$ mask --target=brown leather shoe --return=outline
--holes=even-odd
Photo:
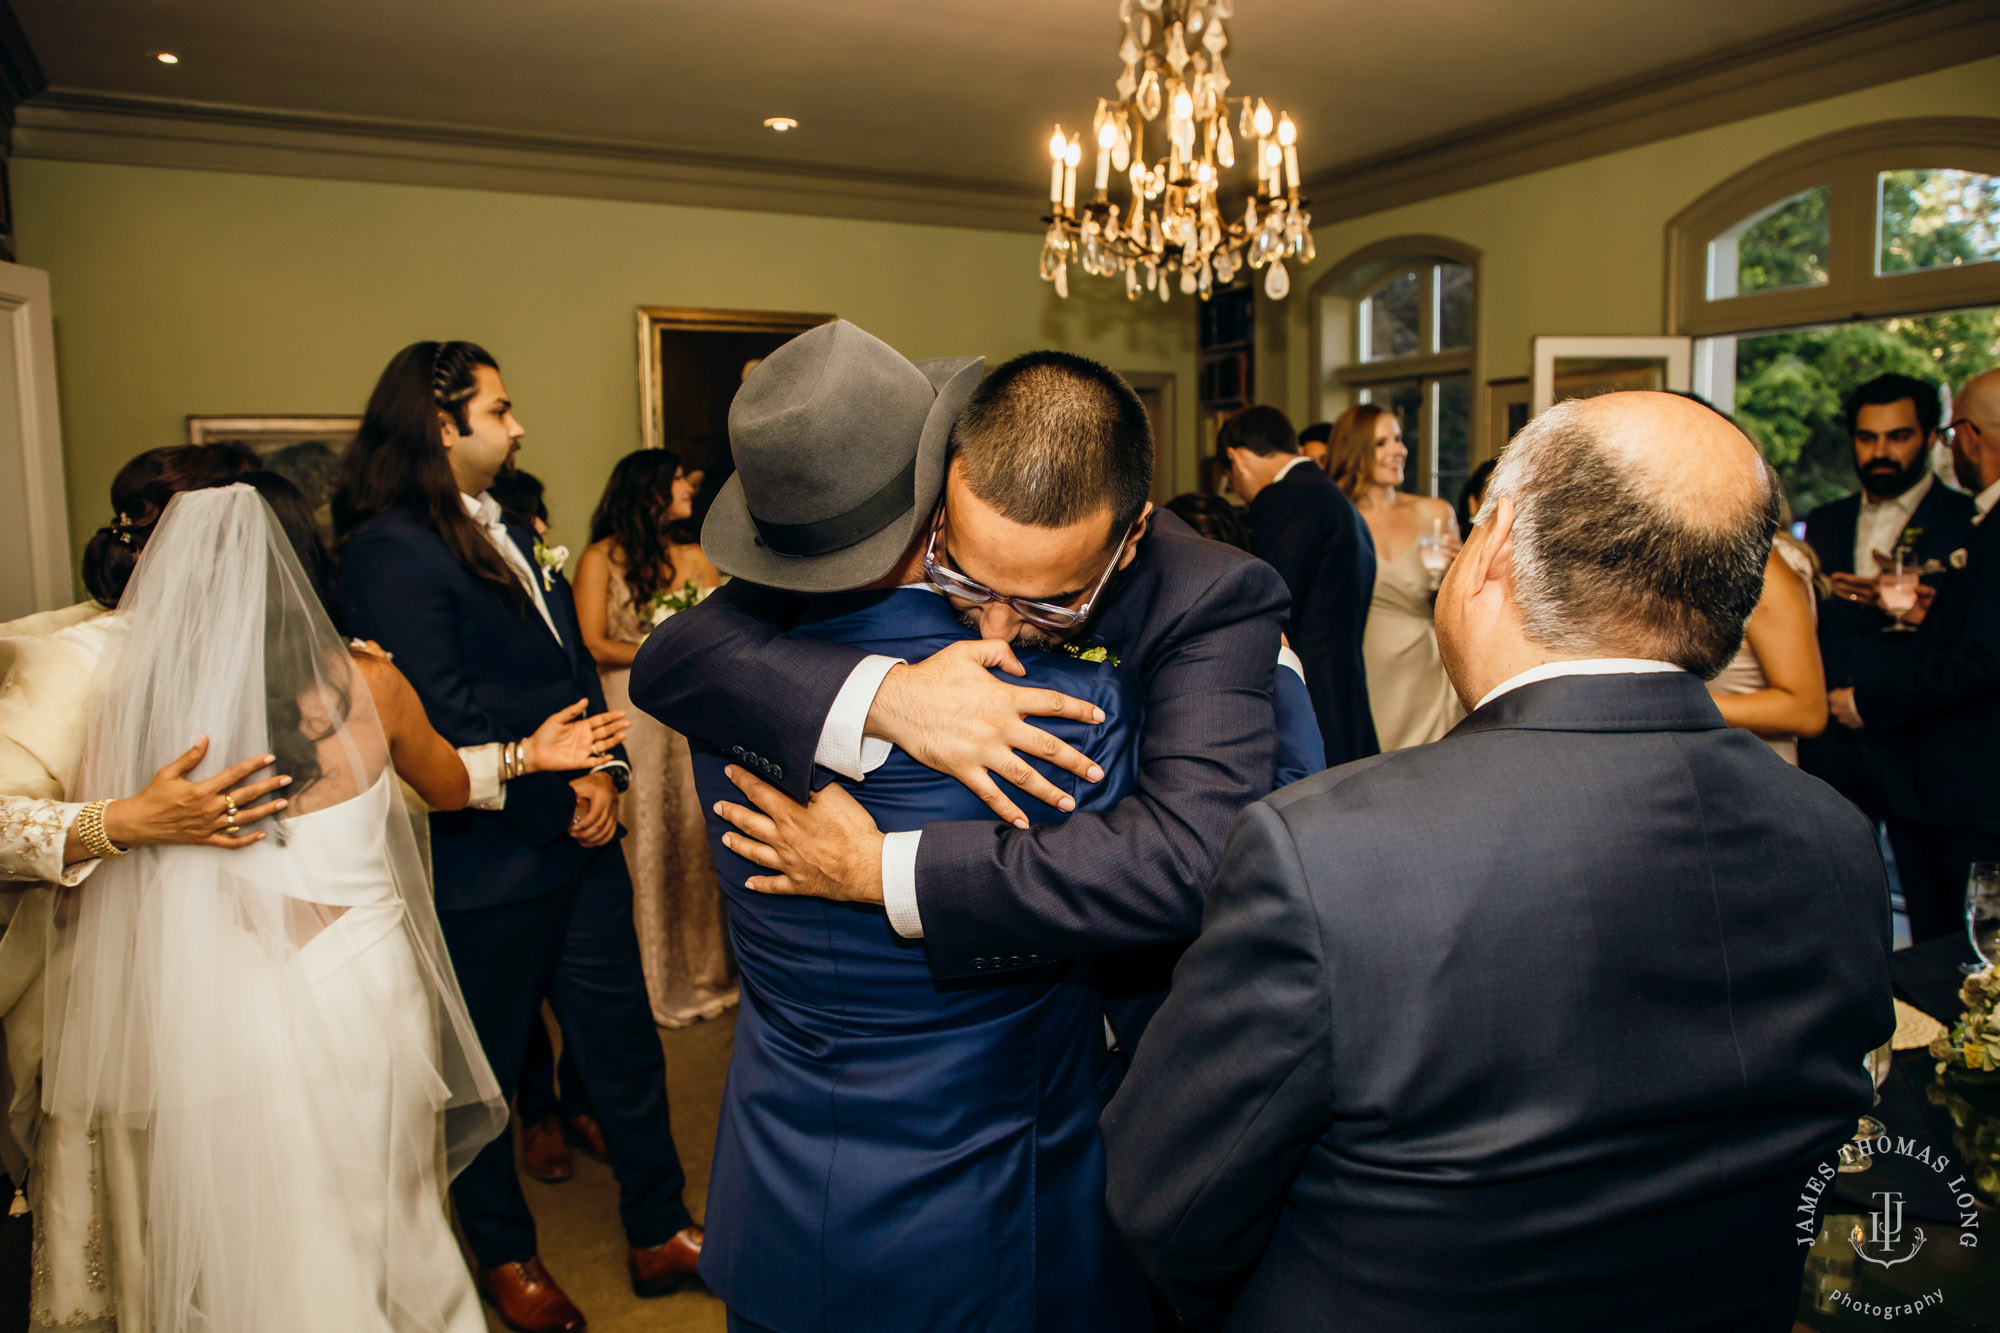
[[[563,1123],[569,1134],[587,1151],[608,1162],[608,1149],[601,1129],[594,1116],[586,1114],[564,1118]]]
[[[558,1118],[552,1116],[533,1124],[522,1124],[521,1139],[523,1168],[529,1176],[546,1183],[558,1183],[569,1180],[573,1173],[573,1159]]]
[[[698,1280],[697,1265],[701,1254],[704,1232],[700,1226],[688,1226],[662,1244],[642,1249],[634,1248],[629,1251],[628,1267],[634,1292],[641,1297],[654,1297],[669,1294],[691,1280]]]
[[[523,1262],[510,1262],[479,1271],[480,1292],[499,1314],[502,1322],[516,1333],[581,1333],[586,1327],[585,1318],[555,1282],[537,1256]]]

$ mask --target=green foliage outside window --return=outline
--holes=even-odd
[[[1840,402],[1851,388],[1882,373],[1899,372],[1955,387],[1973,374],[2000,364],[2000,308],[1990,307],[1739,337],[1737,344],[1736,412],[1785,481],[1796,514],[1802,517],[1814,507],[1858,489]],[[1882,174],[1883,271],[1911,271],[1978,262],[2000,253],[2000,180],[1956,171],[1901,171]],[[1797,273],[1815,232],[1824,238],[1824,213],[1815,219],[1811,199],[1823,211],[1826,197],[1808,192],[1744,231],[1739,243],[1743,287],[1791,285],[1781,280]]]

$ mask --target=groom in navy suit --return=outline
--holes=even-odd
[[[634,702],[666,723],[731,755],[759,819],[735,845],[765,871],[750,887],[882,905],[899,936],[918,941],[939,981],[1046,965],[1079,955],[1185,945],[1198,931],[1204,892],[1236,813],[1271,790],[1276,754],[1273,690],[1286,590],[1275,570],[1149,506],[1153,439],[1138,398],[1112,371],[1083,358],[1049,350],[1020,356],[989,374],[957,419],[932,432],[913,462],[877,458],[847,442],[866,439],[865,421],[844,435],[831,477],[812,472],[815,450],[795,449],[744,462],[720,495],[703,532],[704,549],[737,580],[651,634],[633,666]],[[1113,808],[1037,829],[1021,815],[1018,794],[1061,808],[1068,797],[1022,756],[1033,756],[1090,781],[1098,765],[1027,718],[1094,719],[1094,707],[1051,691],[1000,683],[988,669],[1019,670],[1010,648],[1084,642],[1116,660],[1145,696],[1137,789]],[[806,594],[880,586],[914,544],[930,556],[924,574],[982,636],[915,661],[789,634]],[[862,782],[890,745],[969,786],[998,819],[953,818],[885,834],[851,798],[804,801],[820,768]],[[1165,978],[1120,996],[1111,1020],[1124,1049],[1136,1045]],[[773,498],[768,510],[748,512],[743,493],[762,486]],[[732,411],[732,439],[744,423],[753,376]]]
[[[512,742],[533,732],[537,720],[583,696],[600,713],[604,698],[559,567],[540,560],[533,530],[505,519],[485,489],[516,452],[521,431],[492,358],[473,344],[427,342],[404,349],[386,368],[346,457],[333,511],[342,546],[342,587],[356,632],[388,648],[415,689],[433,725],[457,747],[489,746],[482,766],[470,758],[473,808],[430,818],[438,915],[471,1016],[504,1095],[516,1091],[529,1029],[546,998],[556,1011],[601,1125],[619,1184],[631,1279],[639,1295],[659,1295],[693,1276],[702,1238],[681,1197],[685,1181],[669,1126],[663,1053],[647,1005],[632,918],[631,887],[618,839],[617,794],[626,766],[614,750],[591,773],[527,773]],[[539,1260],[535,1227],[515,1174],[511,1135],[490,1143],[452,1186],[459,1219],[478,1265],[481,1291],[518,1333],[567,1333],[585,1321]]]

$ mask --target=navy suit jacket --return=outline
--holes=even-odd
[[[917,864],[917,899],[925,929],[924,948],[940,978],[971,974],[977,959],[1008,955],[1032,964],[1073,955],[1191,939],[1198,930],[1202,901],[1232,822],[1244,806],[1269,792],[1275,765],[1274,673],[1287,594],[1275,570],[1239,550],[1202,538],[1172,514],[1156,513],[1131,565],[1115,579],[1092,637],[1115,653],[1146,698],[1137,792],[1112,810],[1083,814],[1060,825],[1018,830],[979,817],[930,822],[924,827]],[[866,650],[785,633],[805,599],[734,580],[699,606],[669,619],[642,645],[631,676],[634,702],[672,728],[733,753],[798,800],[808,792],[816,749],[834,698]]]
[[[1852,806],[1745,731],[1726,727],[1700,679],[1676,674],[1556,678],[1518,688],[1478,710],[1438,743],[1334,768],[1250,807],[1234,832],[1203,925],[1105,1121],[1112,1210],[1164,1294],[1195,1327],[1299,1333],[1527,1333],[1579,1329],[1786,1333],[1792,1326],[1806,1250],[1795,1243],[1798,1199],[1810,1173],[1851,1135],[1873,1092],[1862,1058],[1891,1035],[1888,893],[1871,826]]]
[[[1908,821],[2000,835],[2000,781],[1993,768],[1995,754],[2000,754],[2000,520],[1988,516],[1965,541],[1966,567],[1945,581],[1916,635],[1907,636],[1912,650],[1901,660],[1856,683],[1855,702],[1867,734],[1877,735],[1889,751],[1885,785],[1891,811]]]
[[[432,725],[456,748],[525,738],[553,713],[585,697],[593,714],[605,710],[601,682],[581,639],[569,586],[558,572],[544,594],[560,643],[531,605],[519,611],[497,589],[466,571],[427,525],[409,514],[384,513],[366,521],[347,538],[341,556],[341,585],[355,635],[381,643],[414,688]],[[439,910],[475,908],[522,901],[556,891],[579,873],[592,853],[567,835],[577,805],[570,774],[538,773],[507,782],[504,810],[433,813],[430,817],[432,860]],[[507,529],[526,556],[534,547],[532,530],[510,521]]]
[[[743,882],[762,871],[723,846],[715,801],[741,798],[722,772],[728,758],[701,746],[694,765],[744,993],[708,1194],[702,1276],[738,1317],[785,1331],[1110,1330],[1149,1328],[1143,1282],[1114,1233],[1103,1204],[1104,1168],[1096,1124],[1108,1068],[1099,1004],[1088,959],[1021,971],[1017,957],[981,958],[982,978],[936,981],[918,944],[897,936],[880,907],[755,894]],[[1105,779],[1094,785],[1037,764],[1085,812],[1113,806],[1133,789],[1138,765],[1139,701],[1119,670],[1054,654],[1022,653],[1029,683],[1094,701],[1107,716],[1100,728],[1059,721],[1051,728],[1103,766]],[[819,599],[792,634],[917,659],[968,636],[942,598],[923,588]],[[885,832],[921,828],[931,819],[976,817],[982,806],[965,787],[898,752],[849,790]],[[1030,799],[1022,808],[1038,829],[1059,825],[1066,816]]]
[[[1819,601],[1818,635],[1829,688],[1839,688],[1898,667],[1912,656],[1915,642],[1908,636],[1882,633],[1890,621],[1881,610],[1828,596]],[[1920,529],[1913,544],[1919,560],[1947,561],[1952,551],[1966,546],[1972,531],[1972,499],[1935,481],[1912,514],[1906,529]],[[1859,492],[1815,508],[1805,519],[1805,540],[1813,550],[1824,573],[1854,573],[1854,550],[1861,498]],[[1925,581],[1941,585],[1949,577],[1932,575]]]
[[[1334,766],[1380,752],[1369,703],[1362,643],[1377,570],[1372,539],[1352,502],[1326,473],[1307,461],[1264,488],[1248,506],[1249,550],[1279,571],[1292,597],[1285,634],[1304,665],[1304,677],[1320,729],[1327,761]]]

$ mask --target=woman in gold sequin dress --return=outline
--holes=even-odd
[[[623,843],[634,887],[636,926],[653,1015],[661,1027],[680,1028],[721,1014],[739,999],[734,966],[728,950],[721,894],[716,880],[685,738],[630,706],[629,675],[639,645],[655,622],[655,597],[664,595],[686,600],[713,590],[723,578],[695,543],[676,540],[676,526],[691,519],[694,490],[670,450],[639,450],[616,465],[591,522],[592,543],[581,556],[574,588],[584,643],[599,665],[609,708],[626,710],[633,723],[625,742],[634,772],[620,812],[628,832]]]

